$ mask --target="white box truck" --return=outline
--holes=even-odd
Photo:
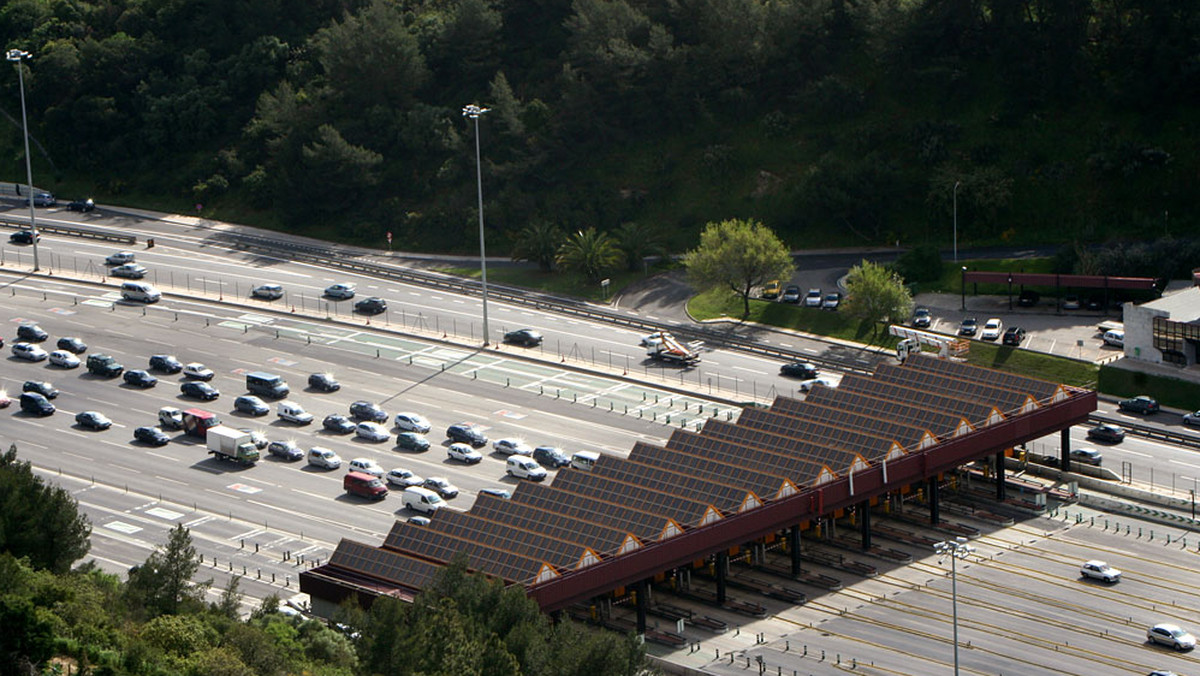
[[[260,454],[250,434],[228,426],[220,425],[207,430],[206,440],[208,451],[218,459],[232,461],[245,466],[253,465],[259,460]]]

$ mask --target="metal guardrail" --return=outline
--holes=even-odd
[[[1111,424],[1121,427],[1129,434],[1133,434],[1137,436],[1187,447],[1200,448],[1200,436],[1193,435],[1127,421],[1123,419],[1110,418],[1105,416],[1092,414],[1088,418],[1089,422],[1097,424]]]
[[[665,324],[593,306],[583,302],[501,285],[488,284],[489,297],[508,304],[553,311],[560,314],[601,321],[647,332],[668,331],[687,340],[701,340],[707,345],[778,359],[807,361],[849,372],[869,374],[871,369],[839,360],[817,357],[805,352],[766,346],[749,339],[696,326]],[[285,251],[294,259],[386,279],[429,287],[464,295],[481,296],[483,286],[478,282],[441,274],[383,265],[345,258],[347,252],[339,249],[235,233],[217,233],[214,238],[227,240],[230,245],[243,250],[255,249],[276,252]]]
[[[137,240],[136,236],[112,233],[85,228],[39,223],[37,227],[39,233],[99,240],[123,244],[135,244]],[[21,230],[28,229],[29,225],[28,221],[21,221],[9,219],[0,219],[0,226]]]

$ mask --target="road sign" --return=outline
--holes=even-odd
[[[387,240],[389,244],[392,242],[393,236],[391,230],[386,233]]]

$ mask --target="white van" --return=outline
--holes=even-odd
[[[530,457],[517,455],[513,455],[508,458],[506,462],[506,473],[510,476],[520,479],[527,479],[540,482],[544,480],[547,475],[546,470]]]
[[[161,293],[150,284],[144,282],[131,281],[122,283],[121,290],[122,298],[126,300],[149,303],[153,303],[161,300]]]
[[[1113,329],[1105,332],[1103,336],[1103,341],[1106,345],[1123,348],[1124,342],[1124,331],[1120,329]]]
[[[320,447],[312,447],[307,454],[307,464],[326,469],[338,469],[341,465],[341,459],[336,453],[329,449]]]
[[[428,489],[416,486],[405,488],[402,497],[402,502],[405,507],[417,512],[428,514],[432,514],[442,507],[446,504],[444,500],[434,492]]]
[[[302,406],[296,403],[287,401],[278,403],[277,410],[278,416],[281,420],[301,425],[306,425],[312,423],[314,419],[312,414],[304,410]]]
[[[591,451],[580,451],[572,455],[571,462],[571,467],[583,470],[591,470],[600,457],[599,453]]]

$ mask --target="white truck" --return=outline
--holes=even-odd
[[[700,356],[697,350],[699,343],[684,344],[669,333],[663,332],[661,336],[661,340],[648,346],[647,355],[653,359],[666,363],[690,366],[700,362]]]
[[[208,451],[218,459],[231,461],[246,466],[253,465],[259,460],[260,454],[249,432],[243,432],[237,429],[223,425],[218,425],[207,430],[206,439]]]
[[[278,416],[281,420],[301,425],[306,425],[313,422],[314,416],[308,412],[298,403],[285,401],[278,404],[277,411]]]

